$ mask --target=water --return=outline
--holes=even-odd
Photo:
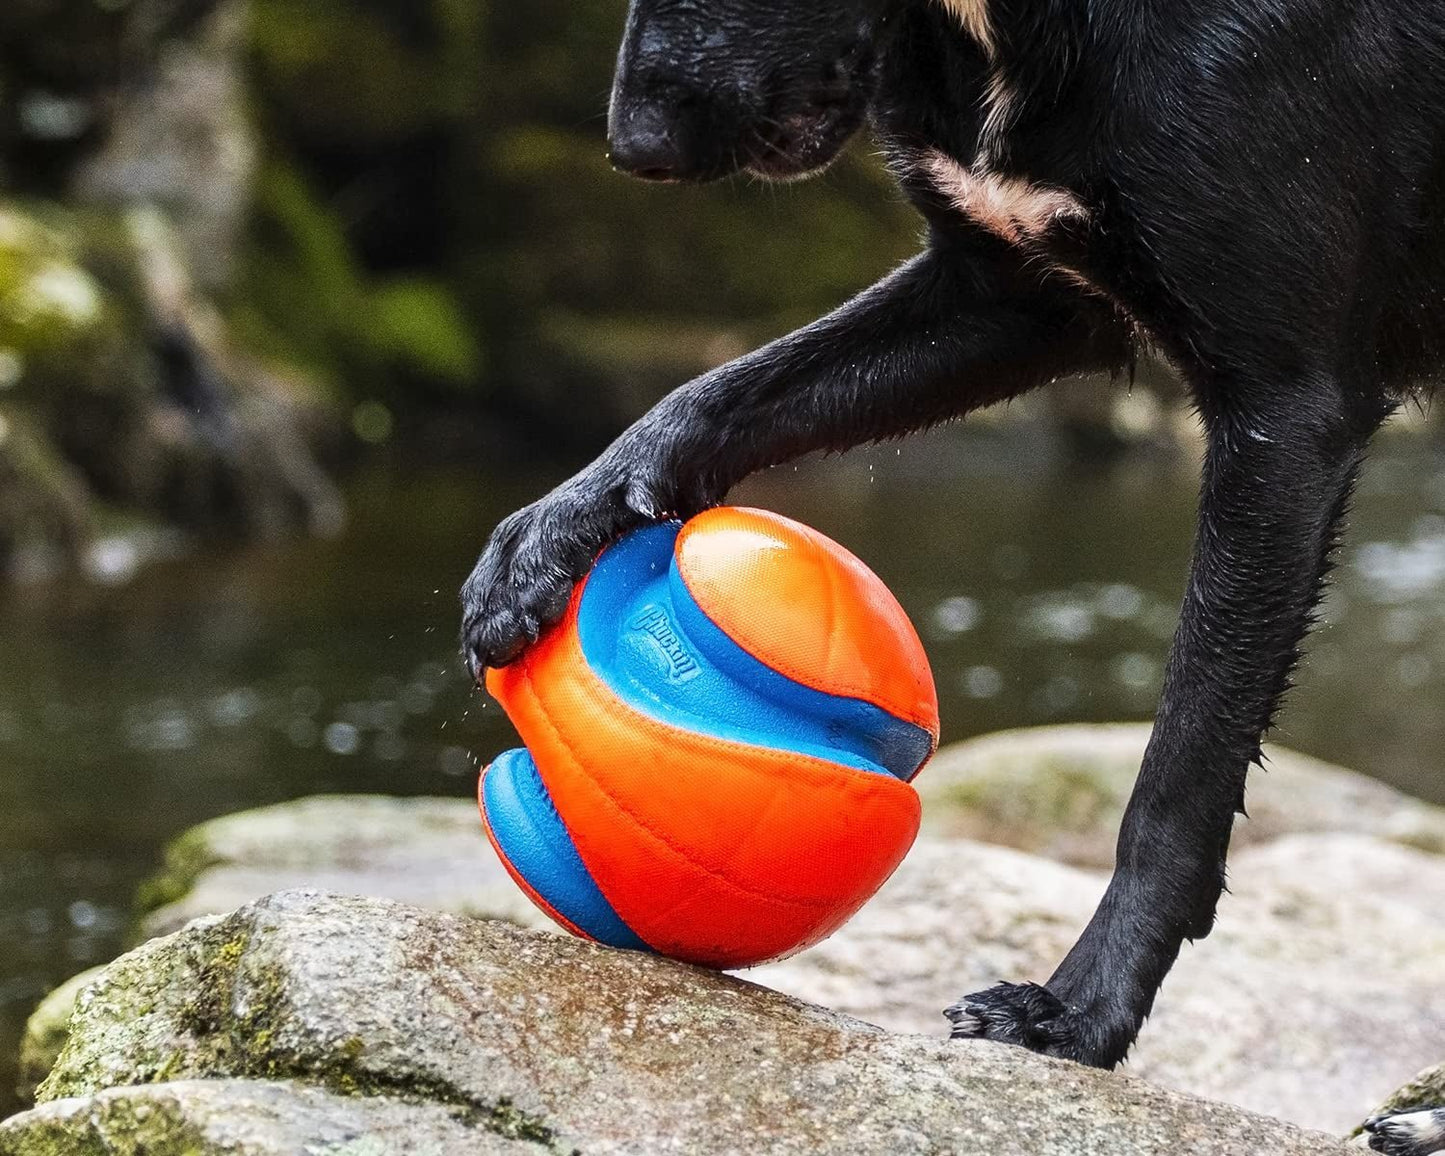
[[[512,742],[506,718],[470,691],[454,660],[455,592],[490,525],[556,477],[492,479],[455,473],[410,478],[379,469],[353,486],[353,529],[339,541],[204,555],[158,565],[120,588],[75,581],[0,592],[0,1054],[0,1112],[13,1079],[8,1063],[25,1016],[48,987],[122,949],[136,884],[155,867],[164,842],[190,825],[221,813],[323,791],[470,796],[478,762]],[[892,585],[926,637],[940,689],[946,740],[1034,723],[1149,717],[1191,543],[1194,484],[1185,470],[1145,461],[1100,474],[1063,469],[1027,429],[959,431],[762,475],[736,496],[803,518],[851,546]],[[1445,803],[1445,723],[1436,707],[1445,688],[1445,456],[1422,440],[1397,435],[1370,466],[1327,623],[1281,725],[1281,740]]]

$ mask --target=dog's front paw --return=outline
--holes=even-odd
[[[1045,987],[1037,984],[1005,984],[966,997],[944,1012],[953,1025],[951,1035],[953,1039],[985,1039],[1013,1045],[1048,1054],[1066,1054],[1056,1049],[1069,1043],[1071,1014],[1062,1001]]]
[[[1370,1148],[1387,1156],[1430,1156],[1445,1149],[1445,1109],[1431,1110],[1414,1110],[1407,1112],[1373,1117],[1363,1125],[1369,1136]]]
[[[572,494],[554,494],[508,517],[496,529],[461,592],[463,611],[462,644],[464,656],[475,679],[488,667],[501,667],[513,661],[545,628],[562,616],[575,583],[584,576],[598,552],[615,536],[643,518],[620,503],[601,499],[585,503]]]

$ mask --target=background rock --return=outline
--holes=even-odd
[[[333,427],[326,405],[307,381],[243,352],[211,302],[193,282],[179,232],[154,205],[112,210],[21,209],[0,194],[0,577],[43,578],[65,565],[86,561],[100,522],[166,524],[204,534],[226,529],[259,537],[276,537],[300,526],[319,534],[334,534],[344,521],[341,497],[313,453],[316,431]],[[93,567],[95,577],[114,581],[130,575]]]
[[[1118,827],[1151,730],[1149,724],[1108,724],[1047,727],[997,733],[941,750],[916,783],[925,803],[925,822],[931,831],[1013,846],[1081,866],[1112,867]],[[1278,746],[1267,745],[1265,770],[1252,772],[1246,794],[1250,820],[1235,824],[1235,848],[1267,842],[1288,833],[1353,831],[1439,853],[1445,852],[1445,811],[1410,798],[1376,780]]]
[[[1133,1080],[986,1043],[959,1045],[892,1034],[740,981],[649,956],[605,950],[566,938],[424,912],[381,901],[290,892],[150,944],[116,962],[79,1002],[70,1043],[40,1093],[42,1100],[94,1096],[112,1085],[206,1078],[301,1079],[340,1094],[399,1098],[463,1107],[474,1126],[504,1136],[594,1152],[952,1152],[993,1156],[1170,1153],[1343,1153],[1339,1142],[1224,1106],[1207,1104]],[[20,1137],[56,1108],[44,1108],[5,1126]]]
[[[1417,1108],[1437,1108],[1445,1105],[1445,1064],[1438,1064],[1419,1073],[1386,1099],[1376,1111],[1381,1114],[1401,1112]]]
[[[254,338],[234,306],[238,254],[249,231],[258,148],[244,73],[248,0],[46,0],[8,4],[0,14],[0,576],[35,581],[75,564],[110,582],[130,576],[105,565],[98,525],[123,526],[126,553],[164,553],[149,544],[164,528],[237,538],[336,532],[343,521],[340,496],[320,457],[341,440],[339,418],[312,378],[294,368],[304,360]]]
[[[79,163],[72,182],[83,201],[118,206],[145,203],[163,206],[183,239],[186,263],[200,285],[210,292],[227,288],[249,208],[257,147],[248,112],[243,67],[247,0],[204,0],[192,7],[208,10],[181,36],[156,36],[150,46],[154,56],[111,103],[109,128],[101,145]]]
[[[398,799],[375,796],[323,796],[223,817],[194,828],[169,847],[165,869],[142,889],[142,938],[171,933],[198,916],[225,914],[261,896],[298,887],[320,888],[337,893],[390,898],[430,909],[503,919],[525,926],[553,926],[514,885],[482,836],[477,807],[469,801],[438,799]]]
[[[1358,1126],[1386,1093],[1441,1053],[1445,1030],[1445,860],[1364,835],[1297,836],[1235,855],[1231,894],[1224,899],[1216,931],[1209,939],[1185,948],[1125,1069],[1155,1082],[1336,1133]],[[1001,980],[1045,982],[1088,918],[1108,878],[995,848],[930,838],[920,843],[877,899],[835,936],[805,954],[750,973],[760,982],[896,1030],[943,1035],[942,1008],[953,999]]]

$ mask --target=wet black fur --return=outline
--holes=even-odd
[[[1171,359],[1187,382],[1209,436],[1194,561],[1152,738],[1120,835],[1116,872],[1096,915],[1046,987],[1002,985],[954,1008],[958,1034],[1001,1039],[1102,1067],[1124,1059],[1184,941],[1209,934],[1247,773],[1291,677],[1368,438],[1405,395],[1429,382],[1445,343],[1445,152],[1445,0],[992,0],[999,64],[1019,104],[989,167],[1077,194],[1090,219],[1062,222],[1026,251],[1005,243],[963,217],[920,176],[916,159],[929,148],[974,163],[990,66],[981,48],[936,0],[634,0],[614,94],[611,140],[618,165],[649,178],[708,179],[745,167],[772,176],[794,175],[824,162],[867,114],[929,229],[926,250],[891,276],[817,323],[679,388],[576,477],[499,526],[464,591],[466,652],[474,666],[506,663],[562,610],[570,588],[605,542],[648,518],[698,512],[751,472],[805,454],[899,436],[1076,373],[1126,368],[1142,339]],[[1060,265],[1083,275],[1096,292],[1052,271]]]

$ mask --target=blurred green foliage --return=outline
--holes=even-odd
[[[605,161],[605,109],[625,4],[539,0],[523,5],[461,0],[252,0],[251,72],[264,152],[252,235],[231,310],[243,332],[262,348],[309,365],[351,400],[380,399],[401,415],[411,407],[466,406],[582,440],[628,418],[665,388],[775,333],[812,318],[871,281],[915,248],[916,222],[863,144],[822,179],[796,187],[741,181],[704,188],[652,188],[613,175]]]
[[[480,375],[480,348],[451,288],[431,274],[380,276],[364,268],[340,220],[308,186],[297,167],[274,162],[262,171],[255,205],[256,225],[246,256],[245,280],[232,313],[239,332],[272,356],[293,364],[306,365],[333,381],[348,381],[375,388],[396,370],[409,370],[435,383],[470,385]]]

